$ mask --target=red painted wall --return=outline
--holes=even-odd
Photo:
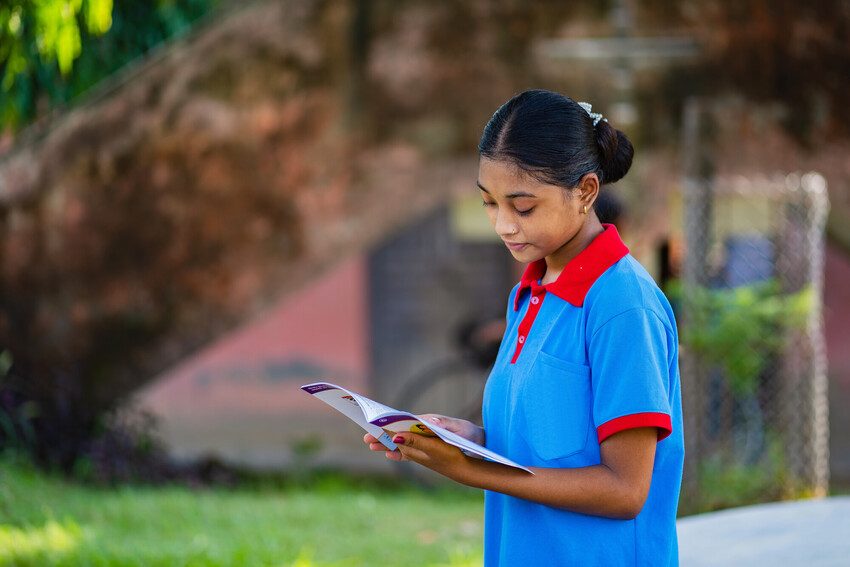
[[[292,444],[312,431],[321,432],[325,426],[336,428],[342,427],[333,411],[300,391],[299,386],[305,382],[327,380],[367,393],[369,369],[368,352],[367,288],[365,259],[361,256],[345,261],[308,287],[288,296],[259,319],[197,353],[182,364],[161,376],[139,394],[138,403],[158,417],[162,436],[177,458],[212,454],[254,465],[284,465]],[[352,433],[357,428],[350,423]]]

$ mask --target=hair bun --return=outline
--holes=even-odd
[[[624,133],[611,126],[608,122],[603,120],[598,122],[595,128],[596,140],[600,153],[600,164],[602,171],[602,183],[613,183],[625,176],[631,166],[634,152],[633,146]]]

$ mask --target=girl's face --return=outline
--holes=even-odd
[[[589,215],[582,212],[583,206],[587,205],[590,215],[593,215],[591,208],[598,186],[589,192],[585,189],[587,175],[578,189],[568,191],[561,187],[542,183],[527,175],[510,163],[489,159],[482,156],[479,163],[478,187],[491,224],[498,235],[505,243],[516,260],[527,263],[546,257],[558,264],[558,257],[562,255],[573,256],[566,250],[585,226]],[[595,174],[589,174],[596,180]]]

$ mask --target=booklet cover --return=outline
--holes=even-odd
[[[337,385],[324,382],[301,385],[301,389],[329,405],[349,418],[375,437],[390,450],[394,450],[398,447],[391,441],[396,432],[411,432],[438,437],[444,441],[459,448],[468,455],[486,459],[523,470],[533,474],[531,470],[478,444],[464,438],[435,424],[423,422],[414,414],[404,411],[397,410]]]

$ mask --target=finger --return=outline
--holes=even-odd
[[[460,434],[463,427],[462,420],[444,415],[436,414],[424,414],[418,417],[427,423],[432,423],[449,431]]]
[[[372,435],[368,433],[364,435],[363,439],[366,444],[369,444],[373,443],[378,442],[378,439]]]
[[[381,443],[370,443],[369,445],[369,449],[373,451],[386,451],[387,447]]]
[[[443,426],[443,421],[441,416],[437,414],[423,414],[418,417],[427,423],[433,423],[437,425]]]
[[[405,460],[404,455],[398,450],[394,451],[390,451],[386,450],[385,453],[386,458],[397,462]]]
[[[398,452],[402,455],[402,460],[409,460],[424,465],[430,460],[430,456],[426,453],[416,448],[410,447],[399,446]]]
[[[429,454],[418,447],[423,444],[422,437],[414,434],[405,436],[397,435],[393,438],[393,442],[397,444],[399,452],[407,459],[420,463],[427,461],[430,459]]]

